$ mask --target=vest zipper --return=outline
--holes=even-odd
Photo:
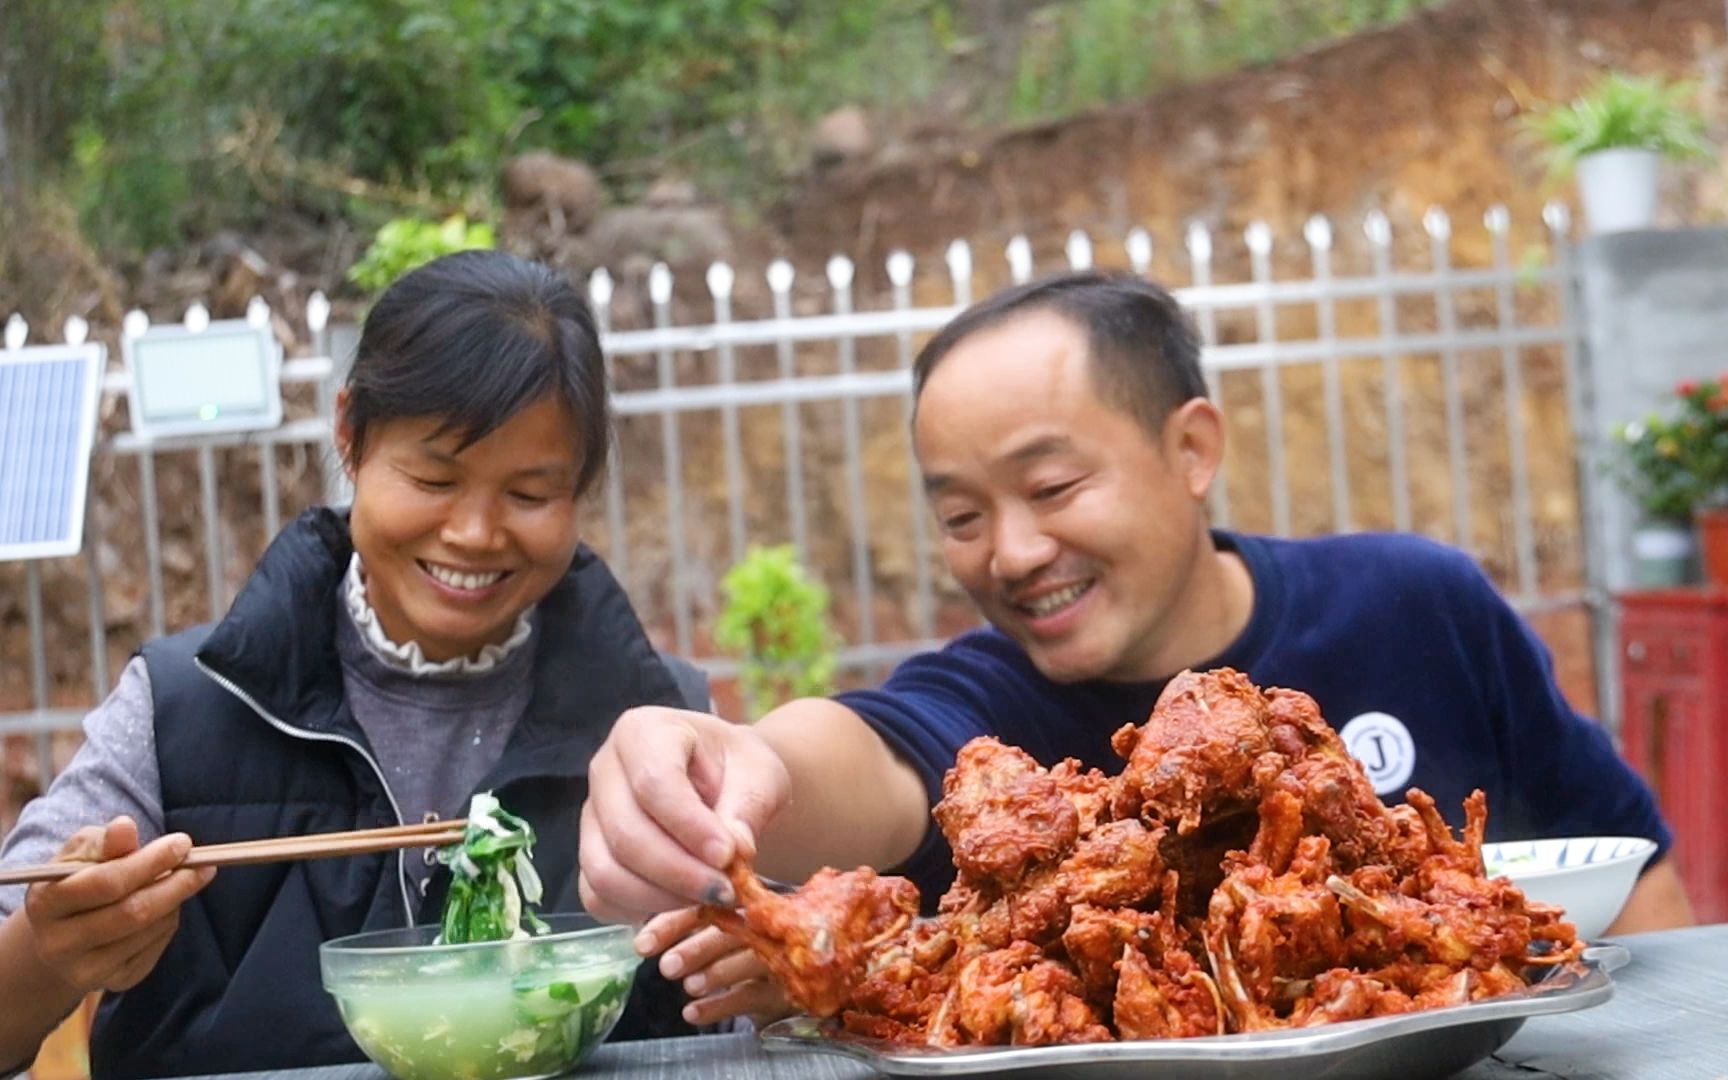
[[[370,753],[356,741],[342,735],[316,733],[297,728],[276,718],[248,694],[224,676],[210,669],[201,659],[194,657],[195,666],[221,687],[239,699],[270,725],[289,736],[310,741],[324,741],[340,743],[354,750],[371,767],[390,803],[397,825],[405,824],[401,810],[378,763]],[[396,854],[398,866],[398,884],[401,891],[407,927],[413,927],[415,920],[415,907],[411,899],[405,863],[405,851],[399,848]]]

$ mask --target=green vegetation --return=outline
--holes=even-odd
[[[1648,149],[1675,160],[1706,158],[1709,154],[1704,119],[1695,104],[1698,86],[1688,82],[1672,83],[1656,77],[1639,77],[1611,71],[1586,93],[1569,103],[1556,105],[1531,117],[1528,128],[1548,145],[1552,175],[1568,175],[1582,157],[1598,151],[1620,148]]]
[[[1079,0],[1045,7],[1034,20],[1021,50],[1011,94],[1011,116],[1017,120],[1054,116],[1143,94],[1153,89],[1283,57],[1355,32],[1398,21],[1437,4],[1435,0]]]
[[[750,718],[755,719],[779,704],[800,697],[824,695],[832,691],[836,663],[835,636],[827,621],[829,598],[826,588],[811,578],[797,560],[795,549],[788,544],[770,547],[752,547],[744,559],[729,570],[721,584],[727,600],[715,626],[715,638],[720,647],[742,658],[740,681]]]
[[[1404,17],[1434,0],[1026,0],[1005,6],[976,0],[652,0],[8,0],[0,49],[0,203],[16,207],[25,195],[51,193],[77,210],[87,237],[109,257],[176,245],[221,228],[251,229],[284,214],[321,224],[343,219],[369,232],[394,216],[491,218],[499,166],[511,154],[538,148],[587,160],[624,199],[669,171],[692,176],[708,193],[760,206],[805,164],[812,121],[840,104],[856,103],[890,119],[943,111],[956,122],[989,124],[1055,115],[1292,52],[1351,31]]]
[[[454,215],[440,223],[410,218],[399,218],[386,223],[378,232],[366,252],[348,271],[348,278],[372,296],[379,295],[403,274],[441,256],[465,250],[493,248],[496,244],[494,228],[484,223],[470,224],[464,215]]]
[[[1728,494],[1728,377],[1679,383],[1665,413],[1652,413],[1642,421],[1618,426],[1614,432],[1618,455],[1611,463],[1629,494],[1636,498],[1647,520],[1685,524],[1700,507],[1722,505]]]

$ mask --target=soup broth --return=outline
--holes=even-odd
[[[624,1007],[632,974],[614,964],[591,964],[563,969],[542,968],[521,975],[504,972],[443,973],[429,970],[424,984],[397,981],[369,986],[361,982],[344,987],[336,999],[349,1029],[366,1054],[400,1080],[495,1080],[550,1075],[567,1070],[604,1037]]]

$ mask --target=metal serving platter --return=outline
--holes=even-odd
[[[1385,1077],[1438,1078],[1463,1070],[1502,1047],[1530,1017],[1574,1011],[1602,1004],[1613,995],[1610,973],[1630,959],[1626,948],[1600,944],[1584,952],[1582,973],[1559,972],[1524,991],[1456,1007],[1300,1029],[1186,1039],[1027,1047],[975,1047],[948,1049],[910,1047],[844,1034],[835,1024],[805,1016],[779,1021],[760,1032],[767,1050],[831,1053],[853,1058],[886,1075],[945,1077],[1012,1074],[1015,1080],[1068,1077],[1090,1080],[1274,1080],[1378,1080]]]

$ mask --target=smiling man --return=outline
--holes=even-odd
[[[699,714],[643,707],[623,716],[592,765],[581,847],[584,902],[608,916],[635,918],[726,893],[718,871],[739,847],[758,847],[761,872],[797,881],[822,865],[888,867],[912,877],[932,903],[954,877],[951,856],[929,813],[961,745],[990,734],[1051,765],[1067,756],[1116,773],[1111,733],[1146,718],[1168,679],[1185,668],[1235,667],[1260,684],[1311,693],[1389,802],[1419,785],[1455,818],[1472,788],[1488,793],[1491,838],[1605,834],[1650,836],[1660,849],[1614,929],[1625,931],[1688,924],[1692,915],[1666,852],[1671,837],[1648,789],[1616,754],[1604,730],[1565,703],[1544,648],[1467,555],[1410,535],[1368,534],[1293,541],[1211,530],[1205,501],[1224,455],[1225,421],[1206,395],[1196,338],[1170,294],[1138,278],[1085,271],[1009,289],[964,312],[925,346],[915,366],[914,446],[950,570],[993,625],[902,664],[881,688],[789,703],[747,728]],[[769,1009],[774,997],[752,961],[706,930],[666,954],[661,969],[699,997],[690,1018]],[[691,923],[676,915],[652,923],[641,944],[652,951],[684,935]]]

